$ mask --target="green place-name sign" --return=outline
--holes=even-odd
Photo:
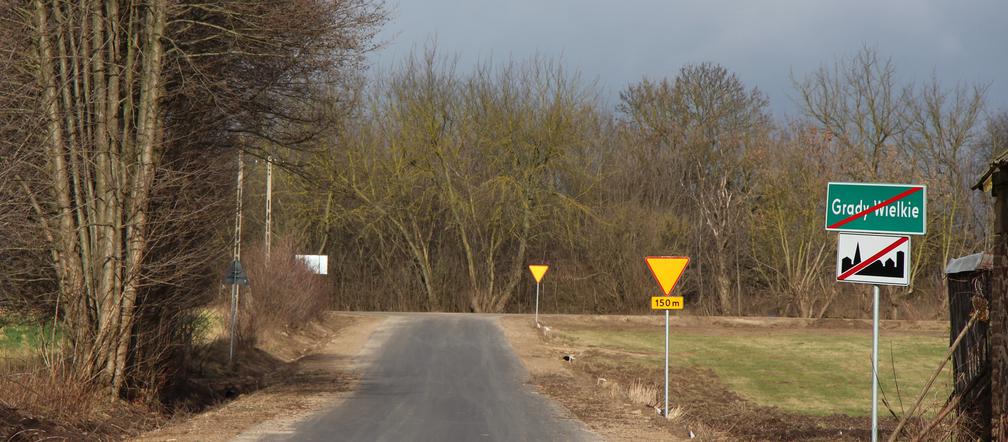
[[[826,229],[834,231],[915,235],[922,235],[926,233],[926,186],[916,185],[854,183],[839,183],[829,182],[827,192]]]

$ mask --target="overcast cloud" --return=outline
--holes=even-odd
[[[495,0],[392,0],[393,17],[379,37],[389,44],[371,57],[376,68],[387,69],[403,57],[436,39],[439,53],[458,55],[462,70],[481,60],[526,59],[536,54],[562,60],[566,67],[578,70],[586,80],[596,80],[604,88],[603,99],[614,100],[623,87],[645,76],[652,78],[673,77],[683,64],[711,61],[724,65],[750,86],[757,86],[769,96],[774,114],[781,118],[796,114],[790,77],[792,70],[798,77],[841,56],[850,55],[866,44],[893,59],[900,77],[906,81],[925,81],[933,74],[949,88],[959,82],[989,84],[988,109],[1008,109],[1008,27],[1008,1],[971,1],[771,0],[671,1],[647,0]]]

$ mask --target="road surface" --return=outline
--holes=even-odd
[[[527,374],[503,336],[494,316],[455,314],[423,314],[398,317],[355,392],[338,407],[322,412],[294,428],[294,433],[278,437],[266,436],[267,440],[330,441],[566,441],[599,440],[579,421],[563,416],[568,414],[552,401],[534,393],[523,382]]]

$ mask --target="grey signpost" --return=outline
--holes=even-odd
[[[225,278],[225,283],[231,285],[232,290],[231,299],[230,341],[229,344],[229,365],[233,360],[234,351],[235,331],[237,307],[238,285],[249,286],[249,280],[238,259],[234,259],[231,264],[228,272]]]
[[[538,320],[539,304],[540,284],[543,277],[550,267],[544,264],[535,264],[533,265],[529,265],[528,267],[533,276],[536,281],[535,315],[535,324],[538,328],[540,324]]]
[[[908,236],[885,236],[885,234],[908,235],[922,235],[926,233],[926,186],[918,185],[855,183],[831,183],[827,186],[826,230],[841,232],[838,238],[837,269],[837,281],[872,284],[873,300],[872,377],[872,441],[876,442],[878,437],[878,412],[877,399],[878,383],[879,285],[910,285],[910,242]]]
[[[879,315],[880,289],[877,284],[872,284],[873,296],[873,325],[872,348],[872,392],[871,396],[872,404],[872,442],[877,442],[878,438],[878,363]]]

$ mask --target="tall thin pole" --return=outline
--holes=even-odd
[[[669,414],[669,401],[668,397],[669,393],[669,324],[669,311],[665,309],[665,377],[664,400],[664,416],[667,418]]]
[[[878,434],[878,411],[877,400],[878,380],[877,376],[878,358],[879,318],[879,292],[880,290],[878,285],[873,285],[873,331],[872,366],[872,442],[877,442]]]
[[[235,335],[235,327],[237,308],[238,284],[236,283],[232,283],[231,296],[231,311],[230,330],[229,353],[229,364],[233,363]]]
[[[265,227],[265,246],[266,260],[268,261],[270,257],[271,239],[271,234],[272,190],[272,157],[268,155],[266,163],[267,180],[266,184]]]
[[[240,259],[241,245],[242,211],[242,199],[243,177],[243,152],[240,151],[238,158],[238,171],[236,197],[236,212],[234,237],[233,246],[233,258],[236,260]]]
[[[241,245],[242,211],[243,166],[243,152],[239,150],[238,163],[238,170],[236,200],[236,211],[235,230],[233,256],[234,261],[240,261]],[[233,363],[237,315],[237,309],[239,293],[239,285],[237,281],[232,281],[231,300],[230,342],[229,345],[229,364]]]
[[[536,289],[536,295],[535,316],[535,322],[537,326],[539,323],[538,318],[539,302],[540,284],[537,280]]]

